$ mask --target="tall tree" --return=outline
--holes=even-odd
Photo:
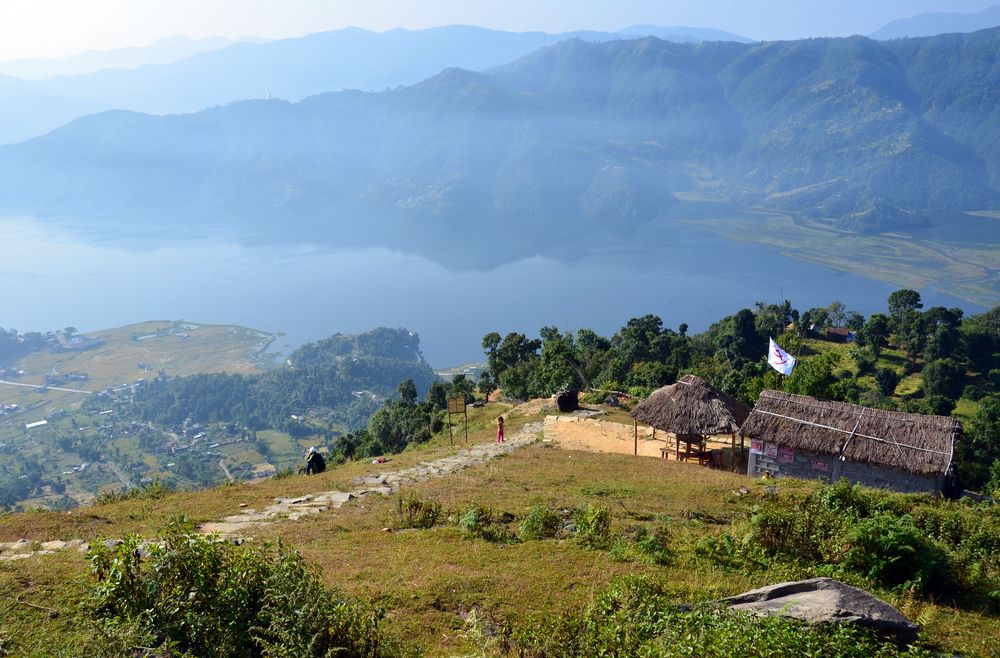
[[[888,299],[888,305],[889,315],[893,323],[893,330],[899,332],[905,325],[911,313],[923,307],[919,292],[909,289],[902,289],[892,292]]]

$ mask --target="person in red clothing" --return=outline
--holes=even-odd
[[[504,443],[504,419],[502,415],[497,417],[497,443]]]

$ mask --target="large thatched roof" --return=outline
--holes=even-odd
[[[765,389],[741,430],[745,436],[820,454],[841,455],[845,460],[870,463],[879,466],[922,475],[944,474],[951,464],[955,438],[962,432],[962,425],[953,418],[872,409],[852,404],[822,400]]]
[[[749,408],[696,376],[686,375],[674,384],[656,390],[630,413],[638,421],[656,428],[679,435],[704,435],[736,433],[750,412]]]

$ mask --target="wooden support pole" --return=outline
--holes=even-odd
[[[634,455],[637,456],[638,452],[638,443],[637,424],[637,420],[633,418],[634,442]]]

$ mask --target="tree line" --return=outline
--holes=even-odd
[[[961,308],[924,307],[919,292],[903,288],[890,294],[885,312],[865,317],[836,300],[826,307],[797,310],[787,301],[780,304],[760,303],[717,321],[701,334],[689,335],[686,323],[670,329],[655,314],[632,319],[609,338],[587,329],[563,333],[555,327],[543,327],[536,339],[515,331],[503,337],[494,331],[485,335],[482,344],[488,367],[479,382],[479,390],[486,396],[499,387],[508,398],[525,399],[548,396],[568,388],[626,392],[640,398],[688,373],[697,375],[750,406],[765,388],[891,410],[949,415],[963,397],[978,407],[957,450],[966,481],[977,488],[992,480],[1000,485],[1000,307],[966,318]],[[854,338],[845,358],[838,350],[813,353],[802,340],[822,336],[832,326],[849,330]],[[791,354],[801,357],[792,375],[783,378],[766,364],[768,338],[773,337]],[[920,389],[903,396],[894,394],[902,378],[920,372]],[[893,359],[886,358],[888,348],[893,350]]]

